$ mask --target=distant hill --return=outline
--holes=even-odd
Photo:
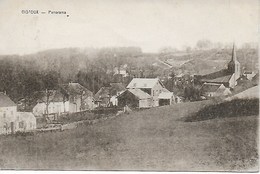
[[[227,64],[231,59],[232,53],[232,49],[211,49],[213,50],[196,51],[184,54],[176,53],[175,55],[174,53],[165,55],[160,58],[160,59],[165,61],[171,64],[176,68],[174,69],[182,69],[183,72],[188,72],[192,74],[205,74],[220,70],[221,69],[225,68]],[[235,52],[237,53],[237,58],[240,63],[242,68],[245,67],[247,70],[252,71],[257,71],[258,69],[258,61],[257,50],[255,49],[239,49]],[[177,66],[180,65],[179,67]]]

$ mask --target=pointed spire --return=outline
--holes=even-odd
[[[236,48],[235,43],[233,43],[233,47],[232,56],[232,61],[237,61],[236,52]]]

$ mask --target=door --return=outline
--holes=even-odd
[[[14,127],[14,122],[12,122],[10,123],[11,129],[11,133],[14,134],[14,130],[15,132]]]

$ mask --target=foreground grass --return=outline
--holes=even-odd
[[[118,117],[113,120],[109,120],[87,127],[80,127],[76,129],[62,132],[44,133],[38,134],[34,136],[18,137],[0,137],[0,168],[5,169],[11,168],[20,169],[53,169],[76,170],[144,170],[201,171],[211,171],[216,170],[220,171],[233,170],[256,170],[258,156],[257,149],[257,134],[258,116],[239,117],[216,119],[197,122],[185,122],[181,119],[201,110],[200,109],[212,104],[212,101],[205,101],[201,102],[185,103],[170,106],[166,106],[138,112],[133,112],[128,115],[123,115]]]

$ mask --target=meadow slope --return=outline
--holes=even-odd
[[[176,171],[209,171],[216,170],[220,171],[233,170],[257,170],[258,155],[257,146],[257,140],[258,116],[237,117],[216,119],[194,122],[183,122],[184,118],[206,106],[212,104],[212,101],[202,101],[200,102],[184,103],[145,110],[137,112],[133,112],[127,115],[122,115],[110,120],[104,121],[91,126],[83,126],[76,129],[62,132],[44,133],[23,137],[0,137],[0,168],[5,169],[52,169],[75,170],[153,170]]]

